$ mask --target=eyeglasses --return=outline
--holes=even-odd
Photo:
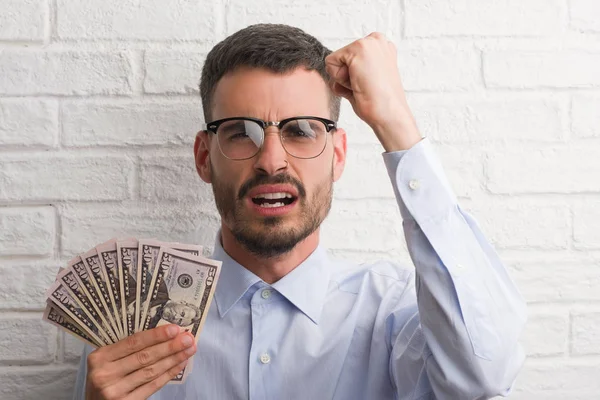
[[[278,128],[282,145],[286,152],[296,158],[308,159],[318,157],[324,150],[326,146],[328,133],[337,128],[336,123],[327,119],[311,116],[300,116],[277,121],[268,121],[247,117],[237,117],[221,119],[205,124],[203,129],[216,135],[220,150],[225,157],[234,160],[243,160],[252,158],[259,152],[264,143],[265,129],[269,126],[274,126]]]

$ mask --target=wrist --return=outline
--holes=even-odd
[[[371,126],[376,135],[386,152],[400,151],[410,149],[422,139],[414,118],[411,113],[401,113],[402,115],[393,119],[376,124]]]

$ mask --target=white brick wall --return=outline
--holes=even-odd
[[[313,0],[297,3],[281,0],[158,1],[0,0],[0,293],[0,399],[68,399],[82,344],[40,321],[45,293],[59,266],[76,253],[116,235],[134,235],[201,243],[211,247],[218,221],[210,189],[196,176],[191,147],[203,113],[196,89],[205,54],[217,40],[252,22],[280,22],[296,24],[336,48],[374,30],[384,31],[397,45],[399,64],[409,100],[423,133],[433,140],[464,208],[473,211],[490,240],[495,244],[530,306],[530,320],[523,339],[529,357],[513,391],[515,400],[596,400],[600,391],[600,143],[600,3],[595,0],[403,0]],[[349,158],[346,172],[336,187],[333,209],[323,228],[323,242],[337,255],[359,261],[385,257],[408,261],[397,208],[375,137],[344,102],[341,125],[349,131]]]

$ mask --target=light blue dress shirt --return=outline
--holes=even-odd
[[[410,150],[383,154],[403,219],[405,236],[415,269],[387,262],[358,265],[329,257],[325,249],[319,246],[304,262],[276,283],[269,285],[229,257],[217,237],[213,258],[223,261],[220,280],[199,341],[191,375],[183,385],[168,385],[150,398],[156,400],[189,399],[231,400],[354,399],[419,399],[482,399],[508,394],[524,359],[524,353],[518,342],[526,320],[525,304],[501,262],[471,216],[461,210],[428,140],[424,139]],[[87,347],[81,361],[74,399],[84,399]]]

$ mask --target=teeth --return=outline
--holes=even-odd
[[[279,192],[277,193],[266,193],[260,194],[254,197],[255,198],[259,199],[260,198],[271,199],[275,199],[292,198],[292,194],[284,192]]]
[[[272,204],[268,203],[259,204],[261,205],[259,206],[266,208],[281,207],[285,205],[284,203],[280,202]]]

